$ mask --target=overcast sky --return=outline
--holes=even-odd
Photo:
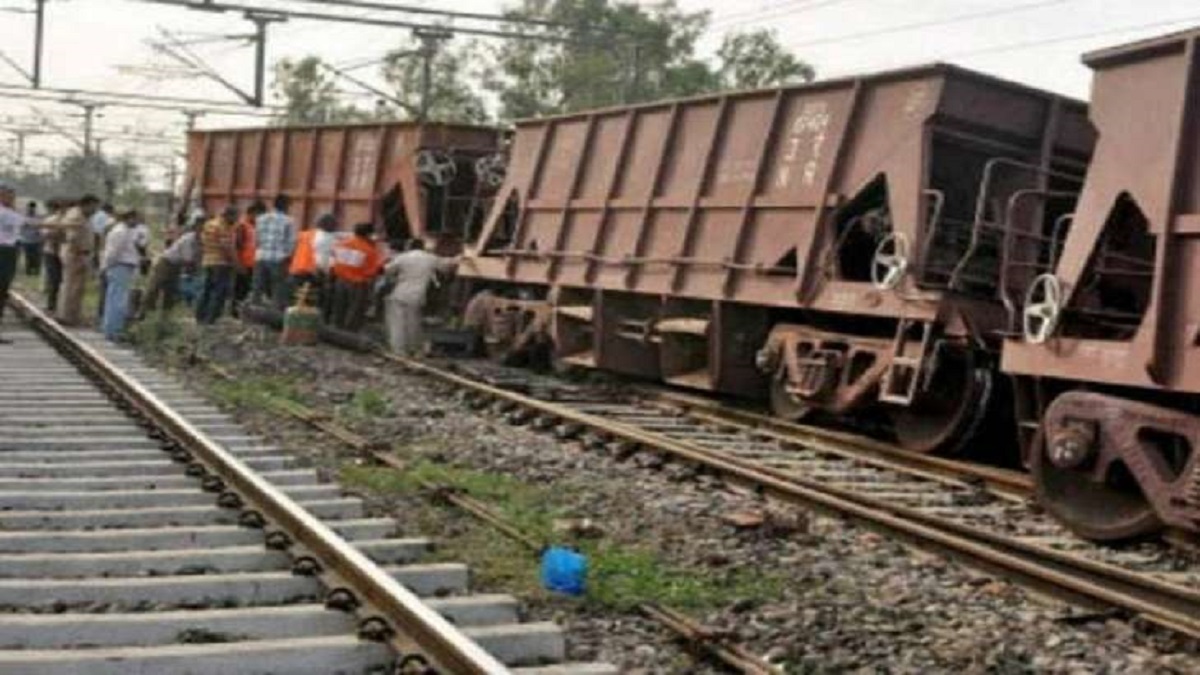
[[[1194,0],[753,0],[741,3],[711,0],[678,0],[686,10],[710,10],[713,24],[701,47],[710,54],[726,32],[761,27],[775,28],[781,41],[815,67],[820,78],[934,61],[947,61],[1085,99],[1090,76],[1078,59],[1087,50],[1200,24],[1200,4]],[[233,95],[216,84],[200,79],[153,80],[128,72],[128,66],[172,63],[145,44],[163,28],[183,34],[245,34],[252,25],[237,15],[216,15],[128,0],[48,0],[44,86],[233,100]],[[296,21],[271,27],[267,62],[314,53],[336,64],[382,55],[403,36],[402,29]],[[106,132],[178,133],[184,123],[182,114],[109,108],[96,126]],[[232,42],[197,47],[197,51],[237,84],[251,89],[253,49]],[[33,25],[32,15],[0,11],[0,50],[27,69],[31,61]],[[506,0],[399,0],[395,3],[464,11],[499,12]],[[148,156],[163,156],[170,147],[115,140],[104,142],[105,153],[129,151]],[[71,143],[53,133],[28,140],[26,154],[64,152]],[[0,127],[6,114],[25,121],[33,115],[29,101],[0,95]],[[37,104],[73,132],[80,122],[61,116],[79,109],[55,104]],[[254,118],[207,117],[200,121],[202,127],[254,124]],[[0,83],[21,85],[21,75],[0,61]],[[0,0],[0,10],[31,8],[34,0]],[[0,153],[11,151],[10,134],[0,131]],[[255,0],[246,4],[284,4],[286,0]],[[356,9],[355,14],[377,16],[397,15]],[[161,179],[162,169],[150,169],[151,178]],[[329,11],[319,5],[305,5],[309,11]]]

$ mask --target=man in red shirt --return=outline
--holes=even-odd
[[[335,327],[350,331],[358,331],[363,325],[367,308],[370,304],[372,283],[381,271],[383,262],[381,253],[372,238],[374,227],[372,223],[359,223],[354,228],[354,236],[335,243],[333,248],[331,273],[334,281],[330,323]]]
[[[249,295],[252,289],[252,283],[256,257],[255,226],[256,218],[266,212],[266,206],[261,200],[257,200],[247,208],[235,231],[235,247],[239,263],[239,267],[234,277],[231,309],[230,314],[236,318],[239,314],[240,307]]]

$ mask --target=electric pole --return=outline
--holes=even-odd
[[[83,103],[81,105],[84,111],[83,118],[84,125],[83,132],[83,149],[84,157],[90,157],[94,151],[92,150],[95,113],[99,105],[93,103]]]
[[[441,41],[451,38],[451,33],[445,30],[433,29],[413,29],[414,36],[422,43],[419,52],[422,59],[421,95],[418,118],[419,123],[424,123],[428,121],[431,102],[432,82],[432,65]]]

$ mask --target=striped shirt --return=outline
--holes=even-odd
[[[279,262],[288,259],[293,253],[296,243],[296,234],[294,225],[290,217],[285,213],[277,210],[258,216],[255,227],[255,243],[256,249],[255,260],[261,262]]]
[[[206,267],[211,266],[232,266],[234,262],[234,239],[235,225],[227,223],[219,217],[211,220],[205,224],[200,236],[201,252],[201,264]]]

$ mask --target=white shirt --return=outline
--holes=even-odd
[[[333,263],[333,254],[335,243],[340,240],[346,237],[349,233],[333,233],[322,230],[318,230],[314,237],[313,242],[314,256],[318,270],[325,272],[329,271]]]
[[[0,205],[0,246],[15,246],[18,242],[20,238],[21,229],[25,222],[25,217],[13,209]]]
[[[385,267],[385,273],[395,276],[396,284],[391,293],[390,298],[400,303],[422,305],[424,304],[427,287],[435,278],[438,271],[452,269],[456,263],[456,259],[442,258],[425,250],[412,250],[394,257]]]
[[[193,230],[182,235],[169,247],[162,254],[163,258],[172,263],[177,264],[191,264],[196,262],[198,249],[197,250],[196,234]]]
[[[133,228],[135,235],[135,244],[143,250],[146,250],[149,245],[150,237],[150,231],[148,226],[144,223],[138,223],[133,226]]]
[[[89,221],[89,228],[95,235],[103,235],[111,222],[111,218],[108,214],[101,210],[97,210],[91,217]]]
[[[106,269],[114,265],[124,265],[137,266],[140,261],[140,254],[137,248],[138,234],[136,228],[125,223],[119,221],[109,232],[105,238],[104,247],[101,263],[101,268]]]

